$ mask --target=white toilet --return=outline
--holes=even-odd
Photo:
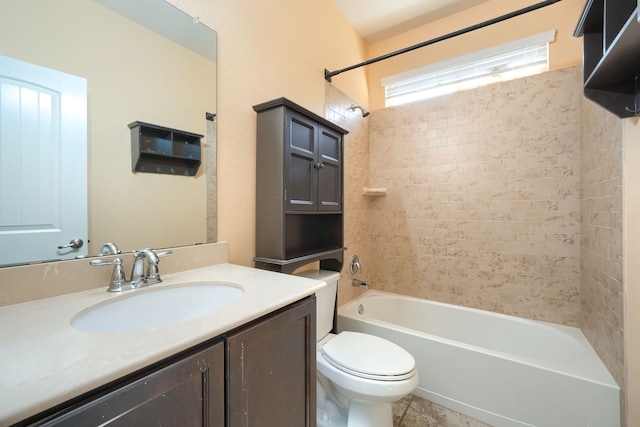
[[[412,392],[418,384],[418,374],[413,357],[404,349],[389,341],[372,335],[347,331],[337,334],[330,334],[333,323],[339,272],[321,270],[298,273],[302,276],[325,281],[329,286],[316,294],[317,302],[317,337],[316,356],[317,366],[317,427],[392,427],[392,403]]]

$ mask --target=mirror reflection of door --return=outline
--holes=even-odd
[[[0,265],[25,263],[34,260],[68,259],[86,255],[87,225],[87,88],[86,79],[5,57],[0,56]],[[71,247],[70,242],[80,238],[84,244],[78,248]]]

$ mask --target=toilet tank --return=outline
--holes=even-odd
[[[340,276],[339,272],[324,270],[312,270],[298,273],[296,275],[326,282],[328,286],[316,292],[316,340],[320,340],[330,332],[333,326],[334,313],[336,301],[338,280]]]

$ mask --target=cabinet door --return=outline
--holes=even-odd
[[[179,427],[205,426],[214,427],[224,427],[224,348],[222,341],[214,346],[188,357],[112,391],[77,408],[40,425],[51,426],[99,426],[144,427],[148,426]]]
[[[284,182],[286,210],[317,210],[317,175],[316,171],[318,166],[317,157],[317,125],[304,116],[288,109],[286,115],[285,158],[284,170],[285,174]]]
[[[342,210],[342,195],[343,183],[342,160],[342,134],[320,125],[318,132],[318,157],[320,165],[318,172],[318,210],[327,211],[338,211]]]
[[[316,427],[316,384],[315,341],[315,296],[295,304],[290,308],[252,326],[228,338],[228,405],[229,427]]]

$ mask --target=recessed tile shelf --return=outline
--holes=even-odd
[[[387,188],[385,187],[369,188],[371,187],[363,187],[362,192],[363,195],[366,196],[376,197],[385,196],[387,195]]]
[[[137,172],[192,176],[196,175],[201,163],[201,139],[204,135],[169,128],[142,122],[136,121],[128,125],[131,130],[132,171]]]

